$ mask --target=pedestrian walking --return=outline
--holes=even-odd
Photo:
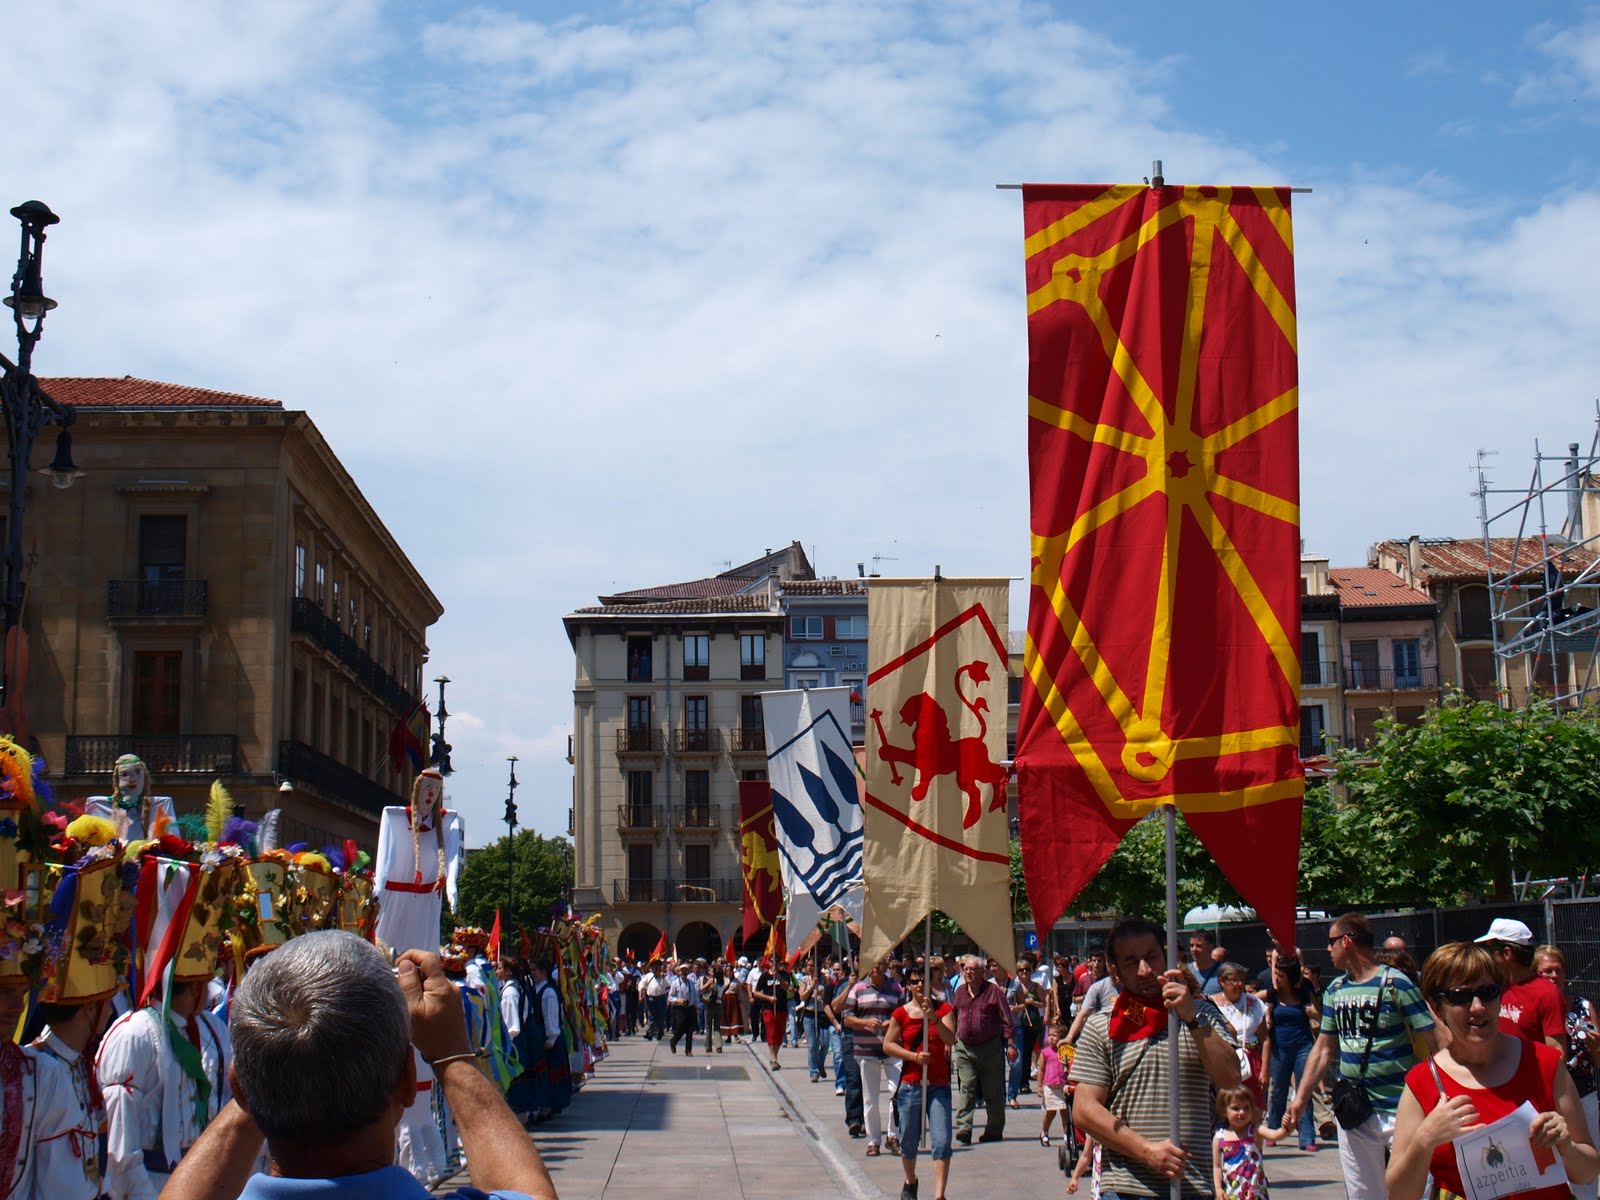
[[[868,977],[850,988],[843,1010],[844,1022],[853,1032],[853,1051],[860,1073],[868,1157],[880,1155],[884,1144],[884,1128],[880,1108],[880,1088],[887,1083],[891,1100],[900,1082],[900,1061],[886,1056],[883,1047],[883,1035],[895,1010],[904,1002],[905,992],[889,975],[887,956],[875,963]],[[890,1133],[887,1144],[891,1153],[897,1152],[897,1135]]]
[[[1266,1142],[1277,1143],[1287,1132],[1278,1128],[1269,1129],[1262,1126],[1262,1111],[1256,1094],[1249,1086],[1218,1089],[1215,1108],[1222,1125],[1215,1132],[1212,1145],[1213,1194],[1216,1200],[1270,1200],[1263,1152]]]
[[[1218,974],[1221,990],[1212,1000],[1232,1027],[1237,1045],[1244,1085],[1253,1092],[1258,1107],[1265,1108],[1265,1090],[1268,1068],[1263,1049],[1263,1034],[1267,1016],[1265,1002],[1245,990],[1247,972],[1241,964],[1226,961],[1220,968]]]
[[[981,1097],[986,1109],[986,1126],[979,1142],[991,1142],[1003,1139],[1005,1120],[1005,1075],[1007,1066],[1017,1058],[1011,1014],[1003,989],[984,975],[984,960],[972,954],[962,959],[962,982],[956,989],[954,1004],[958,1040],[955,1053],[959,1098],[955,1116],[956,1140],[968,1145],[972,1139],[973,1113]]]
[[[722,1053],[724,1015],[723,1010],[723,997],[726,986],[726,976],[723,963],[719,961],[703,975],[701,983],[701,999],[706,1038],[705,1049],[707,1053]]]
[[[1039,1082],[1042,1115],[1041,1119],[1040,1144],[1046,1147],[1051,1145],[1050,1129],[1056,1114],[1060,1113],[1064,1140],[1070,1140],[1070,1121],[1067,1109],[1066,1084],[1066,1073],[1061,1056],[1062,1051],[1071,1048],[1066,1041],[1066,1026],[1057,1022],[1049,1027],[1041,1048]]]
[[[899,1200],[918,1200],[919,1181],[916,1166],[922,1134],[924,1103],[926,1107],[936,1200],[945,1200],[952,1152],[951,1076],[950,1048],[956,1041],[953,1006],[936,998],[940,980],[928,970],[928,974],[912,970],[906,1002],[894,1009],[884,1033],[883,1046],[886,1056],[901,1062],[901,1084],[895,1094],[898,1144],[905,1180]]]
[[[1294,1081],[1303,1078],[1320,1021],[1320,1011],[1316,991],[1302,975],[1298,959],[1273,950],[1269,958],[1270,987],[1260,995],[1268,1014],[1265,1036],[1269,1069],[1270,1089],[1267,1124],[1274,1129],[1284,1124],[1284,1116],[1294,1092]],[[1298,1121],[1299,1149],[1313,1152],[1318,1148],[1312,1110],[1308,1106]]]
[[[698,990],[691,981],[689,963],[679,964],[676,972],[669,982],[666,1002],[671,1028],[669,1047],[672,1053],[676,1053],[679,1041],[684,1040],[686,1057],[692,1055],[696,1029],[696,1014],[694,998]]]
[[[1018,1055],[1009,1067],[1007,1083],[1007,1104],[1012,1109],[1020,1108],[1020,1096],[1031,1090],[1032,1067],[1044,1032],[1044,1021],[1047,998],[1043,989],[1033,979],[1034,964],[1029,956],[1024,955],[1018,960],[1016,972],[1006,986],[1006,998],[1016,1032]]]
[[[1327,944],[1335,966],[1342,972],[1328,986],[1322,998],[1319,1036],[1285,1120],[1290,1126],[1298,1123],[1323,1075],[1337,1062],[1333,1083],[1333,1107],[1337,1122],[1341,1166],[1348,1200],[1382,1200],[1386,1196],[1385,1163],[1394,1142],[1395,1119],[1407,1073],[1417,1060],[1411,1034],[1421,1036],[1430,1053],[1436,1049],[1434,1020],[1417,986],[1404,975],[1376,963],[1371,925],[1361,914],[1345,914],[1332,923]]]

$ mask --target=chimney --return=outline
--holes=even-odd
[[[1407,581],[1415,586],[1421,579],[1421,562],[1420,539],[1419,535],[1412,535],[1408,538],[1407,547],[1407,564],[1410,577]]]
[[[858,570],[858,577],[865,578],[864,561],[857,564]]]
[[[1569,481],[1569,507],[1566,532],[1569,543],[1574,544],[1584,541],[1582,502],[1583,488],[1583,474],[1579,463],[1579,443],[1569,443],[1569,458],[1567,464]]]

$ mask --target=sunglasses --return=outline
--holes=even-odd
[[[1475,998],[1486,1005],[1501,998],[1503,989],[1501,983],[1491,982],[1472,988],[1441,989],[1435,993],[1437,998],[1452,1006],[1467,1007]]]

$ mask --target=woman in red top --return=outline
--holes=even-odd
[[[1499,1014],[1503,975],[1499,961],[1481,945],[1458,942],[1439,947],[1424,965],[1419,984],[1433,1014],[1449,1035],[1444,1049],[1410,1070],[1398,1109],[1387,1182],[1390,1200],[1418,1200],[1430,1171],[1436,1184],[1455,1195],[1465,1194],[1453,1143],[1463,1134],[1508,1115],[1527,1101],[1537,1112],[1529,1137],[1536,1151],[1554,1146],[1572,1183],[1589,1183],[1600,1173],[1600,1157],[1590,1139],[1576,1089],[1557,1049],[1500,1032]],[[1563,1200],[1571,1194],[1567,1186],[1558,1184],[1518,1193],[1520,1200]]]
[[[915,1165],[922,1131],[924,1076],[927,1084],[927,1112],[937,1200],[944,1200],[952,1151],[951,1062],[950,1048],[956,1041],[954,1009],[950,1004],[936,1000],[930,1004],[921,974],[913,972],[910,979],[911,1000],[893,1011],[882,1042],[885,1054],[903,1061],[901,1086],[897,1094],[898,1137],[905,1180],[900,1200],[917,1200],[918,1184]],[[942,964],[936,959],[928,965],[935,995],[942,991]],[[926,1018],[931,1008],[932,1020]]]

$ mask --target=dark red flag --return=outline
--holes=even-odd
[[[765,781],[741,781],[739,785],[741,868],[743,882],[744,911],[742,938],[747,942],[764,926],[771,925],[782,912],[782,887],[770,785]]]

